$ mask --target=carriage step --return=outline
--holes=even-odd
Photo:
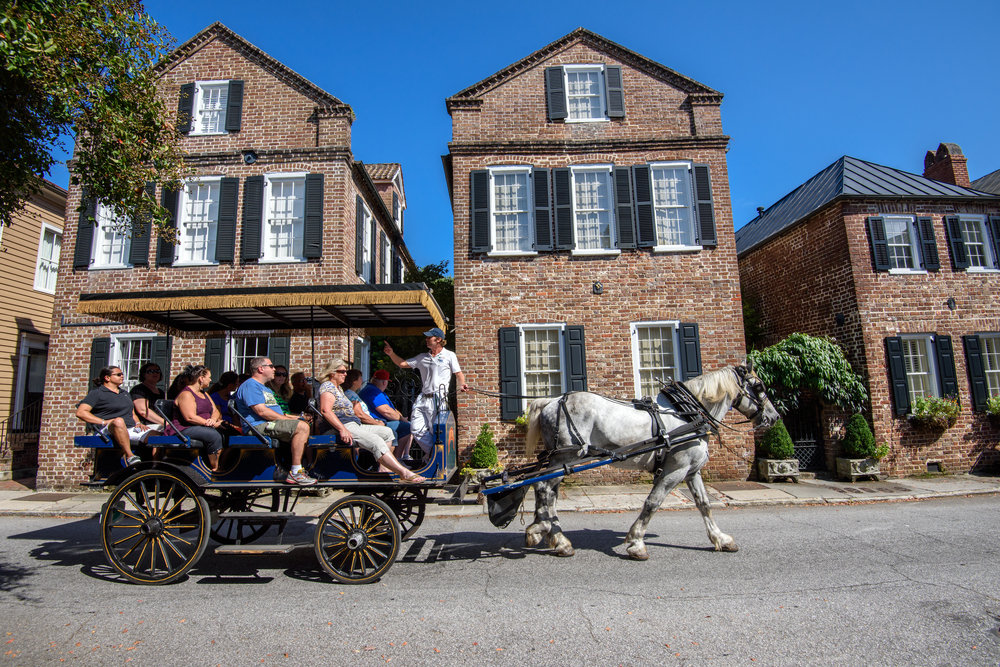
[[[306,543],[298,544],[293,543],[291,544],[275,544],[223,545],[216,547],[215,552],[217,554],[253,555],[270,554],[287,554],[296,549],[306,547],[312,545]]]
[[[221,521],[229,520],[242,522],[243,524],[266,525],[283,524],[295,516],[295,512],[226,512],[218,515],[218,520]]]

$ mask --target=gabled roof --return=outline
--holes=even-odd
[[[372,180],[388,180],[392,179],[400,168],[400,163],[367,163],[365,166]]]
[[[872,163],[848,156],[844,156],[794,190],[736,232],[736,244],[738,256],[753,249],[796,224],[833,201],[843,198],[864,198],[919,199],[994,198],[989,195],[967,188],[929,179],[922,176]]]
[[[1000,195],[1000,169],[995,171],[972,182],[970,187],[975,190]]]
[[[168,71],[215,39],[219,39],[274,76],[312,100],[320,107],[350,107],[334,96],[325,91],[241,37],[220,22],[215,22],[181,45],[157,65],[155,69],[161,73]]]
[[[707,96],[706,101],[720,103],[723,95],[719,92],[584,28],[580,27],[561,38],[479,82],[448,98],[447,102],[450,111],[453,104],[468,103],[559,52],[579,43],[583,43],[597,50],[601,51],[630,66],[692,95]]]

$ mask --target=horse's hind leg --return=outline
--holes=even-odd
[[[704,521],[709,538],[717,551],[737,552],[739,548],[732,537],[722,532],[714,521],[710,507],[710,500],[704,485],[700,472],[696,472],[687,479],[687,484]]]
[[[687,468],[683,468],[661,474],[660,478],[656,480],[652,490],[644,503],[642,511],[628,532],[625,542],[626,551],[629,557],[636,560],[648,560],[648,554],[644,541],[644,536],[652,516],[669,494],[684,478]]]
[[[554,479],[534,484],[536,506],[533,523],[527,527],[525,534],[525,543],[527,547],[533,547],[539,545],[547,536],[547,546],[552,549],[560,556],[572,556],[575,552],[570,542],[563,533],[556,513],[555,506],[560,479]]]

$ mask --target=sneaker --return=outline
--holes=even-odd
[[[141,458],[134,454],[126,459],[123,456],[124,463],[124,467],[129,467],[141,463]]]
[[[299,470],[298,472],[289,472],[289,473],[286,479],[286,483],[306,486],[315,484],[317,480],[311,477],[303,470]]]

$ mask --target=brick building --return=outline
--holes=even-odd
[[[621,398],[656,394],[655,376],[682,379],[740,361],[745,352],[726,158],[729,137],[723,134],[720,113],[721,93],[589,31],[580,28],[446,100],[454,131],[444,163],[454,218],[455,341],[461,362],[472,387],[515,395],[544,396],[581,388]],[[527,458],[522,432],[512,423],[529,401],[472,393],[459,396],[460,460],[484,422],[492,425],[506,460]],[[713,458],[706,470],[718,477],[747,477],[753,442],[746,431],[723,433],[723,448],[712,442]],[[604,481],[629,475],[604,468]]]
[[[72,448],[72,436],[83,432],[74,409],[100,367],[110,363],[121,366],[131,387],[141,364],[152,359],[175,374],[187,363],[207,363],[217,378],[224,370],[244,371],[250,358],[265,354],[294,371],[315,372],[334,354],[356,358],[364,369],[370,346],[366,326],[398,323],[402,309],[419,310],[415,332],[426,329],[427,321],[444,322],[426,291],[398,288],[404,269],[414,267],[402,238],[404,198],[399,164],[363,165],[351,152],[351,128],[354,117],[351,107],[281,64],[217,22],[182,45],[159,66],[161,92],[170,108],[177,107],[188,163],[196,173],[179,192],[153,192],[175,216],[176,245],[138,230],[141,221],[132,221],[133,234],[120,234],[112,225],[119,213],[97,201],[85,202],[83,215],[76,212],[83,195],[78,187],[70,187],[64,252],[61,260],[43,418],[38,487],[70,486],[84,480],[89,468],[83,453]],[[245,296],[243,310],[213,311],[220,293]],[[218,324],[214,333],[201,333],[207,322]]]
[[[891,447],[882,469],[893,475],[917,474],[932,469],[960,472],[997,463],[998,428],[983,412],[987,397],[1000,392],[1000,197],[971,189],[964,156],[955,144],[942,144],[936,152],[927,152],[923,176],[845,156],[823,170],[736,232],[742,293],[763,317],[768,345],[794,332],[831,336],[843,346],[854,369],[867,379],[875,440]],[[942,432],[917,431],[906,418],[915,397],[957,395],[963,409],[956,425]],[[838,431],[846,415],[808,405],[802,409],[820,421],[821,447],[817,467],[833,470],[838,452]]]

